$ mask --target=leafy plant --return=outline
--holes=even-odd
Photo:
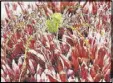
[[[5,6],[7,13],[7,18],[3,20],[1,24],[2,24],[1,32],[3,33],[1,37],[1,82],[110,82],[111,58],[111,50],[110,52],[111,47],[110,32],[111,34],[110,27],[110,23],[111,14],[112,13],[108,12],[110,8],[110,2],[93,2],[87,3],[87,2],[81,5],[81,2],[59,2],[61,3],[54,2],[50,2],[46,4],[41,2],[41,3],[36,2],[35,5],[28,5],[28,9],[24,8],[24,4],[20,2],[19,2],[12,5],[9,3],[5,4]],[[15,15],[14,10],[16,13],[16,4],[22,9],[22,11],[21,15]],[[51,33],[58,33],[58,38],[55,38],[54,34]],[[60,13],[53,13],[53,11],[58,12],[62,12],[62,14]],[[46,32],[45,29],[46,27],[50,33]],[[69,6],[69,10],[68,10],[64,7]],[[73,10],[72,6],[73,7],[77,7],[77,8]],[[87,36],[85,36],[85,32],[87,32]],[[48,16],[50,16],[50,19],[47,19]],[[13,5],[14,9],[11,9]],[[78,6],[76,5],[80,5],[80,7]],[[29,13],[29,9],[31,10]],[[101,8],[104,7],[103,9]]]
[[[60,13],[55,13],[53,14],[52,14],[49,20],[47,20],[46,24],[49,32],[54,33],[55,33],[59,30],[58,29],[62,23],[62,14]]]

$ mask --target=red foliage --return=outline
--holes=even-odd
[[[1,75],[2,81],[9,82],[44,82],[48,81],[53,82],[65,82],[78,81],[82,82],[83,81],[88,82],[92,81],[97,82],[105,80],[107,82],[111,81],[110,80],[110,70],[111,66],[110,59],[111,54],[109,50],[110,50],[110,42],[111,42],[108,37],[109,37],[110,29],[108,23],[109,25],[109,20],[112,16],[103,12],[108,12],[109,8],[110,10],[110,2],[107,3],[103,2],[86,2],[82,4],[81,2],[61,2],[59,3],[55,2],[39,3],[41,2],[34,3],[37,5],[28,5],[26,10],[25,6],[22,2],[18,2],[22,11],[21,15],[19,17],[17,14],[17,18],[13,16],[13,11],[14,10],[15,12],[18,6],[17,4],[5,4],[5,7],[8,18],[4,18],[6,19],[2,22],[3,24],[3,33],[2,40],[1,45],[2,43],[2,47],[1,56],[2,54],[1,63],[2,63],[1,68],[2,72]],[[64,25],[60,24],[62,25],[59,28],[58,32],[54,33],[55,34],[49,32],[48,30],[45,30],[45,25],[46,21],[42,20],[42,17],[47,20],[48,20],[49,16],[55,12],[59,12],[63,15],[63,19]],[[21,21],[26,24],[21,27],[16,27],[15,23],[16,24],[20,23]],[[35,15],[37,16],[32,18],[31,19],[32,16],[29,11],[30,9],[34,11],[30,12]],[[101,34],[101,29],[105,29],[105,33]],[[64,10],[68,7],[70,8],[64,13]],[[87,32],[87,36],[83,36],[85,32]],[[73,26],[73,30],[68,27]],[[43,9],[44,9],[45,13],[43,11],[39,11]],[[89,26],[85,26],[85,23],[89,24],[87,25]],[[87,8],[90,7],[87,5],[90,5],[91,9]],[[37,22],[42,21],[42,24]],[[102,11],[101,6],[104,7]],[[13,10],[10,7],[11,5],[13,9]],[[87,38],[88,42],[85,41]],[[75,7],[78,5],[77,9]],[[25,23],[28,22],[28,24]],[[72,13],[75,12],[77,13]],[[105,28],[107,27],[108,29]]]

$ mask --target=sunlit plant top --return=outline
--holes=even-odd
[[[49,31],[53,33],[57,32],[58,30],[58,29],[62,23],[62,17],[61,13],[56,13],[52,14],[49,20],[48,19],[46,24],[47,24],[48,31]]]

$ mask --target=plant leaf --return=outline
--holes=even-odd
[[[62,25],[62,15],[59,13],[55,13],[51,15],[50,19],[46,21],[46,26],[47,24],[48,31],[53,33],[57,32],[60,25],[61,23]]]

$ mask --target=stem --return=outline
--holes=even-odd
[[[21,81],[22,75],[26,67],[27,63],[27,53],[29,49],[29,45],[30,41],[32,38],[32,36],[30,36],[26,44],[25,48],[24,61],[22,66],[22,70],[19,77],[19,83]]]

